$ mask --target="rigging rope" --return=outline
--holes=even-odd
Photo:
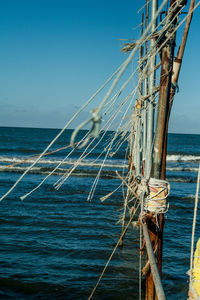
[[[135,47],[131,52],[129,56],[125,61],[122,66],[122,67],[119,71],[118,75],[117,75],[108,91],[102,101],[99,107],[95,109],[95,114],[98,120],[102,119],[101,118],[99,115],[100,112],[104,106],[106,102],[112,93],[118,82],[121,77],[124,73],[131,61],[136,52],[139,48],[144,42],[149,31],[152,25],[155,21],[162,10],[164,6],[167,2],[167,0],[163,0],[163,1],[156,13],[154,17],[148,25],[141,37],[139,41],[137,42]],[[87,120],[79,126],[79,130],[88,123],[93,121],[93,117]],[[71,140],[71,144],[73,144],[73,142],[75,141]],[[76,130],[76,136],[78,132]],[[93,137],[93,135],[90,136]]]
[[[112,258],[121,242],[124,236],[128,229],[129,225],[130,225],[137,210],[139,206],[138,206],[136,210],[134,211],[130,217],[129,221],[126,226],[119,239],[110,256],[98,280],[89,297],[88,296],[88,300],[91,300],[94,295],[95,292],[101,280],[102,279],[105,272]]]
[[[91,101],[105,86],[119,71],[123,64],[117,69],[117,70],[107,81],[91,98],[87,101]],[[156,53],[158,53],[161,49],[164,44],[168,41],[177,29],[181,26],[184,21],[185,21],[186,17],[185,17],[179,25],[171,34],[166,40],[160,47],[160,48],[157,49]],[[24,173],[20,178],[15,184],[12,188],[13,189],[22,178],[23,175],[25,175]],[[199,3],[193,8],[192,12],[198,7],[200,3]],[[6,193],[0,200],[1,200],[9,193]],[[44,155],[45,154],[41,154],[38,160]],[[33,163],[31,167],[30,165],[30,168],[33,167],[34,164]],[[144,69],[143,73],[145,73],[145,68]],[[132,76],[130,76],[131,79],[133,75],[132,73]],[[148,64],[145,66],[146,68]],[[84,109],[85,105],[84,107],[81,108]],[[51,172],[49,176],[52,174]],[[8,191],[8,192],[12,192],[10,191],[12,190]],[[76,116],[75,114],[74,118]],[[45,153],[45,152],[46,151],[42,152]],[[41,186],[41,185],[42,184],[38,185]],[[80,111],[77,113],[78,114]],[[43,180],[42,183],[44,182]],[[87,106],[87,103],[86,104]],[[28,170],[27,171],[28,173]]]
[[[24,160],[23,161],[8,165],[5,166],[5,168],[2,168],[2,171],[7,170],[5,169],[10,168],[24,163],[29,162],[29,161],[34,159],[40,156],[40,154],[36,155],[35,157],[35,155]],[[72,146],[71,145],[67,145],[67,146],[62,147],[58,149],[45,153],[44,156],[46,156],[57,152],[68,148]]]
[[[108,78],[108,80],[89,98],[88,100],[74,115],[66,124],[63,128],[57,135],[50,143],[45,149],[39,156],[36,160],[36,161],[31,164],[24,172],[15,183],[0,199],[0,201],[1,201],[11,193],[17,185],[23,178],[32,168],[49,149],[56,141],[69,126],[72,122],[89,104],[100,92],[113,78],[119,71],[122,68],[123,64]]]
[[[75,164],[74,163],[75,167],[71,169],[73,170],[71,171],[66,173],[66,178],[64,173],[63,178],[62,182],[59,183],[56,188],[60,188],[61,186],[67,179],[73,171],[79,164],[80,160],[81,161],[91,153],[97,146],[103,138],[105,136],[106,132],[106,131],[105,131],[102,136],[98,141],[96,145],[84,156],[83,156],[84,154],[95,139],[94,137],[92,141],[86,148],[83,153]],[[106,129],[108,130],[110,126],[111,126],[117,116],[120,111],[121,106],[122,106],[129,100],[129,96],[128,96],[121,105],[118,109],[117,114],[115,111],[114,115],[113,113],[114,117],[111,117],[104,126],[105,127],[110,121],[109,127]],[[101,130],[102,132],[102,129]],[[104,160],[105,162],[105,159]]]
[[[121,120],[112,140],[106,154],[101,166],[97,175],[93,184],[90,192],[88,198],[88,200],[91,200],[93,197],[96,187],[97,186],[100,175],[106,160],[108,156],[114,142],[118,135],[118,128],[121,126],[122,120]],[[133,98],[132,99],[130,102],[130,103],[127,108],[124,114],[125,115],[130,108],[131,104],[132,104]],[[123,105],[125,104],[130,97],[129,95],[122,104]],[[115,118],[117,115],[116,113]],[[133,93],[135,91],[134,89]]]

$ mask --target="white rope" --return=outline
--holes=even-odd
[[[101,202],[103,202],[116,192],[122,185],[122,182],[118,187],[111,192],[104,196],[100,198]]]
[[[120,122],[118,127],[108,149],[104,159],[97,175],[94,182],[93,183],[92,187],[88,196],[88,200],[91,200],[93,197],[96,187],[98,183],[99,177],[100,179],[101,170],[102,170],[106,160],[112,147],[113,143],[117,137],[118,133],[118,130],[121,125],[122,121],[121,119],[121,122]],[[132,100],[130,102],[124,114],[125,115],[130,108],[131,105],[133,100],[134,94],[133,95]],[[125,99],[124,104],[126,101]],[[136,90],[135,88],[134,91]]]
[[[20,197],[21,200],[23,200],[30,195],[40,187],[48,178],[49,177],[58,169],[67,158],[73,153],[76,148],[76,145],[75,148],[71,150],[71,151],[56,167],[41,181],[39,185],[38,185],[28,193],[23,196]],[[88,133],[86,133],[82,139],[78,142],[78,144],[85,140],[86,136],[87,138]],[[94,150],[95,148],[99,143],[102,139],[106,132],[106,130],[104,134],[102,137],[92,150],[90,152]],[[94,138],[91,144],[90,142],[90,145],[85,150],[83,154],[84,154],[89,147],[93,142],[95,140]],[[65,177],[68,172],[67,172],[57,181],[60,181],[62,177]],[[109,109],[109,106],[105,112],[105,115]],[[79,164],[78,162],[76,166],[80,165]],[[116,99],[113,100],[115,100],[114,102],[115,104]],[[112,117],[112,115],[110,119],[111,121]],[[86,156],[82,158],[84,159]],[[104,128],[106,126],[105,124]],[[80,163],[82,161],[81,159]],[[74,170],[76,167],[73,169]],[[70,175],[72,172],[69,174]],[[113,114],[114,116],[114,113]],[[102,129],[103,131],[103,128]],[[88,154],[89,156],[89,153]]]
[[[147,211],[151,212],[156,214],[165,213],[167,212],[168,208],[167,198],[170,192],[170,186],[168,182],[167,181],[153,178],[150,178],[148,185],[149,187],[149,194],[146,198],[145,196],[144,205],[144,210]],[[159,196],[160,194],[160,198]]]
[[[107,100],[122,74],[123,74],[126,68],[130,62],[135,52],[136,48],[138,48],[144,41],[151,25],[151,23],[150,23],[139,42],[138,42],[136,47],[131,53],[128,59],[121,65],[98,91],[85,103],[71,119],[51,142],[41,154],[25,171],[15,183],[0,199],[0,201],[2,200],[12,192],[12,191],[22,179],[50,148],[61,135],[64,131],[72,122],[77,116],[94,98],[107,84],[107,83],[111,81],[116,74],[119,73],[108,92],[103,100],[103,102],[108,101]],[[186,16],[175,29],[170,36],[169,34],[168,38],[165,41],[156,52],[160,51],[160,50],[163,46],[173,35],[186,19],[187,15]],[[155,17],[157,18],[163,7],[166,4],[167,0],[166,0],[164,1],[163,1]],[[199,6],[200,2],[198,2],[196,6],[194,8],[191,13]],[[100,106],[100,110],[102,105],[104,105],[104,102]]]
[[[79,158],[74,164],[71,169],[72,170],[68,170],[58,181],[54,183],[54,187],[58,190],[62,185],[70,176],[74,170],[78,167],[83,160],[90,155],[90,154],[98,145],[104,137],[107,131],[108,130],[106,130],[98,141],[88,153],[86,153],[89,148],[93,143],[96,139],[96,137],[93,138],[87,146],[84,151]],[[102,128],[100,132],[103,131],[103,128]],[[106,123],[104,127],[107,125]],[[111,126],[111,125],[112,124],[108,125]],[[110,117],[110,119],[109,122],[111,119]]]
[[[123,64],[108,78],[108,79],[89,99],[75,114],[70,120],[63,128],[58,134],[50,143],[35,161],[29,166],[15,183],[0,199],[0,201],[1,201],[10,194],[17,185],[22,179],[32,168],[42,157],[49,149],[62,134],[69,126],[72,122],[89,104],[99,93],[113,78],[119,71],[122,68]]]
[[[114,113],[104,126],[105,127],[110,121],[110,123],[108,127],[101,137],[98,141],[96,145],[91,149],[89,153],[88,153],[84,156],[83,156],[86,151],[94,140],[95,139],[94,137],[91,143],[90,141],[90,143],[84,151],[83,153],[78,160],[74,165],[74,166],[71,170],[71,171],[66,173],[66,177],[65,175],[63,175],[63,179],[56,187],[56,189],[60,188],[61,186],[67,179],[79,164],[83,159],[89,155],[100,142],[103,138],[105,136],[106,132],[110,127],[119,113],[122,106],[129,100],[129,96],[128,96],[118,109],[118,111]],[[53,185],[55,186],[57,183]],[[132,94],[134,91],[131,93]],[[101,130],[103,130],[102,128]]]
[[[83,156],[84,154],[91,144],[91,143],[89,144],[79,159],[71,170],[69,173],[69,171],[61,177],[63,178],[62,182],[59,183],[59,185],[57,185],[58,181],[62,180],[60,179],[53,185],[58,189],[67,179],[79,164],[82,160],[88,156],[100,142],[106,133],[106,132],[112,124],[114,120],[117,116],[120,111],[121,107],[129,100],[130,96],[135,94],[136,89],[134,89],[131,93],[131,94],[127,96],[127,97],[124,101],[120,106],[117,111],[118,112],[114,112],[110,119],[108,120],[106,125],[104,125],[104,127],[111,121],[108,128],[106,130],[103,135],[98,142],[94,147],[94,148],[90,150],[91,151],[84,156]],[[95,138],[91,141],[93,142]],[[110,108],[106,109],[109,110],[109,109]],[[103,130],[102,128],[101,131]],[[115,100],[116,102],[116,99]]]
[[[71,171],[68,170],[58,181],[54,183],[54,186],[58,185],[59,181],[60,183],[62,179],[66,178],[65,180],[70,176],[70,175],[82,161],[84,159],[95,149],[104,137],[110,126],[110,124],[105,130],[102,136],[101,137],[91,150],[87,153],[86,153],[89,148],[93,143],[96,139],[96,137],[94,137],[90,143],[89,143],[84,151],[79,158],[74,164],[71,169]],[[104,129],[109,123],[113,118],[113,117],[115,114],[115,112],[113,112],[113,113],[106,123],[102,129],[100,129],[100,131],[101,133]],[[110,108],[111,104],[110,105],[104,113],[106,115]],[[117,99],[114,99],[114,104],[116,100]],[[80,142],[81,144],[81,141]],[[66,177],[67,175],[67,178]]]
[[[98,279],[97,282],[90,295],[88,298],[88,300],[91,300],[92,299],[97,288],[104,275],[105,272],[111,260],[117,249],[125,234],[128,228],[131,223],[136,212],[138,208],[138,206],[135,210],[135,212],[131,215],[129,220],[126,226],[126,227],[122,233],[119,239],[110,256]]]
[[[144,42],[149,31],[152,25],[155,21],[162,10],[164,6],[167,2],[169,0],[163,0],[163,1],[156,13],[154,17],[149,24],[145,30],[139,41],[137,42],[135,47],[131,52],[128,58],[127,58],[119,71],[118,75],[117,75],[108,91],[102,101],[98,108],[95,109],[95,118],[100,119],[100,116],[98,116],[100,112],[104,106],[106,102],[112,93],[118,82],[121,77],[124,73],[131,61],[136,52],[139,48]],[[91,118],[90,118],[81,124],[78,128],[78,131],[77,128],[72,136],[71,143],[72,145],[74,142],[74,136],[76,136],[81,128],[90,122],[93,121],[94,117],[94,116]]]
[[[34,161],[32,165],[28,168],[27,169],[18,180],[12,187],[0,200],[0,201],[4,199],[16,186],[21,180],[29,171],[40,159],[48,150],[59,137],[63,132],[71,123],[78,114],[92,101],[95,97],[112,79],[119,71],[122,68],[123,64],[111,75],[111,76],[101,88],[87,101],[85,105],[82,106],[82,107],[73,117],[65,126],[60,132],[49,145],[37,159],[38,160]],[[133,76],[134,76],[135,72],[134,72],[125,83],[121,88],[117,95],[119,95],[126,86]],[[38,187],[42,185],[42,184],[48,177],[53,174],[54,171],[52,171],[49,176],[47,176]],[[22,200],[26,198],[29,194],[29,193],[21,197]],[[33,189],[36,190],[37,188]],[[96,122],[99,123],[99,122],[100,121]],[[88,139],[89,138],[85,139],[88,140]],[[87,142],[83,143],[86,144],[86,143]],[[59,167],[58,165],[57,167]],[[87,124],[87,121],[86,122]]]
[[[45,178],[36,186],[29,192],[19,198],[22,200],[22,201],[29,196],[41,186],[50,176],[54,174],[57,169],[65,162],[67,158],[69,158],[71,154],[75,151],[76,148],[73,148],[67,156],[64,156],[66,157],[62,160],[60,162]],[[87,134],[81,139],[80,143],[83,139],[84,141],[84,139]]]

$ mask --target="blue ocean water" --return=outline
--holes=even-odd
[[[113,133],[109,132],[90,156],[86,158],[62,186],[59,190],[54,189],[54,184],[65,172],[69,170],[83,151],[76,149],[56,171],[54,175],[48,178],[42,186],[23,201],[19,198],[34,188],[71,150],[71,147],[44,157],[23,179],[12,193],[0,203],[0,299],[69,299],[87,299],[99,276],[121,233],[121,227],[117,222],[122,211],[123,203],[123,195],[120,189],[104,202],[99,201],[101,197],[111,192],[119,186],[120,182],[116,177],[115,170],[121,171],[123,166],[127,166],[127,161],[124,157],[127,144],[122,145],[118,152],[108,159],[98,184],[92,202],[86,200],[103,159],[101,153]],[[164,235],[163,264],[163,284],[168,299],[187,299],[188,277],[186,273],[189,268],[191,231],[198,165],[200,158],[200,135],[169,134],[167,165],[167,177],[171,185],[171,193],[169,198],[170,206],[166,216]],[[55,129],[8,128],[0,127],[0,193],[1,197],[12,186],[29,164],[23,160],[40,154],[59,131]],[[94,299],[138,299],[139,247],[139,233],[136,228],[130,227],[124,240],[124,247],[117,250],[95,294]],[[70,145],[71,130],[67,130],[50,151]],[[196,232],[196,236],[200,237],[200,217],[198,216]],[[85,135],[83,130],[78,138]]]

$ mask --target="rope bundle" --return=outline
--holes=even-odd
[[[149,188],[149,195],[145,198],[144,203],[144,210],[147,211],[151,212],[156,214],[163,213],[167,212],[168,208],[167,198],[169,194],[170,190],[170,185],[167,181],[153,178],[150,178],[148,186]]]

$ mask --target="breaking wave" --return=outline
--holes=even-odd
[[[14,166],[18,164],[29,164],[35,161],[36,159],[28,159],[24,157],[25,158],[12,157],[0,156],[0,163],[7,164],[9,164],[9,168]],[[127,168],[127,164],[129,163],[120,162],[119,160],[110,161],[108,159],[104,165],[105,168]],[[77,165],[81,166],[97,168],[101,166],[102,165],[102,161],[93,162],[90,160],[83,160]],[[62,160],[52,159],[43,159],[38,162],[39,165],[58,165],[61,161]],[[68,166],[73,165],[78,161],[75,159],[70,159],[63,162],[62,161],[62,166]],[[6,166],[7,165],[4,165],[4,169]]]
[[[194,155],[167,155],[167,161],[170,162],[193,162],[200,161],[200,156],[196,155],[198,156]]]
[[[99,169],[91,168],[90,169],[86,168],[82,168],[79,166],[78,168],[74,170],[71,174],[71,176],[86,177],[96,177],[97,174]],[[167,176],[167,180],[172,181],[170,182],[191,183],[196,182],[196,177],[182,176]],[[51,172],[52,172],[54,168],[46,166],[44,167],[33,167],[29,172],[30,174],[34,174],[47,175]],[[22,167],[17,166],[6,168],[4,167],[6,166],[0,166],[0,172],[18,173],[22,173],[26,170],[26,166]],[[103,169],[101,172],[101,178],[106,179],[114,179],[118,178],[115,171],[116,169],[115,167],[113,170],[109,169]],[[65,174],[67,175],[69,171],[70,172],[71,168],[67,168],[59,168],[52,174],[55,176],[61,176]],[[126,176],[126,172],[122,174],[122,171],[119,171],[121,174]]]
[[[98,170],[92,169],[83,169],[77,168],[79,169],[75,169],[72,173],[71,176],[88,177],[96,177]],[[31,174],[42,174],[46,175],[50,173],[55,168],[47,167],[34,167],[28,172]],[[13,167],[5,168],[5,166],[0,166],[0,172],[22,173],[26,170],[26,167],[21,167],[17,166]],[[115,171],[109,170],[102,170],[101,173],[101,178],[105,178],[109,179],[110,178],[112,179],[117,178]],[[61,176],[65,174],[71,170],[71,168],[59,168],[52,174],[54,175]]]

